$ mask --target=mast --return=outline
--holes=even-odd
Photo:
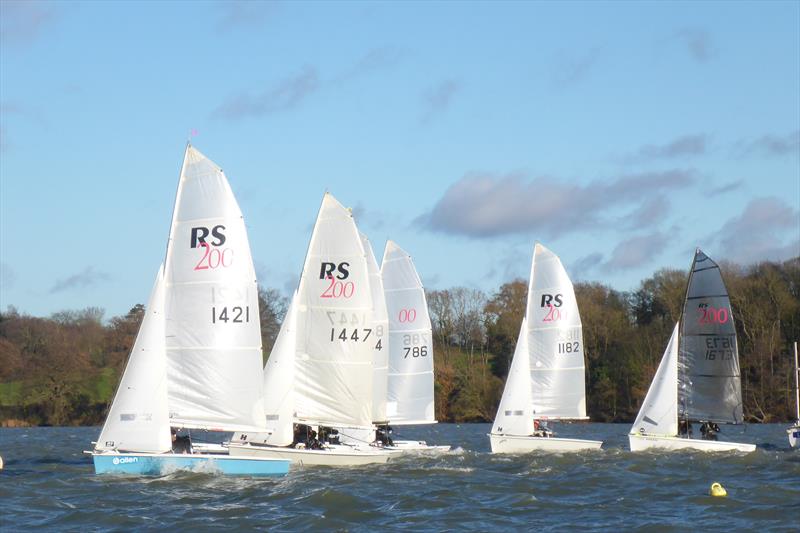
[[[796,340],[793,345],[794,349],[795,371],[795,384],[796,406],[796,419],[799,425],[800,423],[800,366],[798,366],[798,345]]]
[[[170,265],[170,248],[173,242],[176,223],[176,218],[177,210],[182,188],[184,183],[184,171],[186,167],[188,157],[191,146],[191,142],[187,141],[179,175],[179,179],[177,184],[170,226],[167,243],[165,250],[164,269],[165,273]]]
[[[696,247],[695,254],[686,282],[683,303],[681,307],[680,314],[678,322],[679,326],[677,368],[677,378],[676,383],[678,402],[678,436],[680,437],[681,420],[686,423],[686,438],[690,438],[691,421],[688,416],[688,409],[686,393],[680,390],[682,385],[685,381],[682,376],[685,376],[685,367],[683,363],[684,344],[682,332],[684,331],[685,309],[692,277],[699,247]]]

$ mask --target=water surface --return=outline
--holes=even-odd
[[[741,428],[723,427],[722,440],[757,443],[758,451],[745,455],[689,453],[632,453],[627,450],[627,424],[577,424],[558,427],[561,436],[605,440],[604,450],[564,455],[536,454],[505,456],[489,454],[488,424],[440,424],[401,429],[402,437],[425,439],[434,444],[452,444],[455,451],[437,456],[407,456],[387,464],[345,469],[310,467],[294,470],[286,477],[273,479],[237,478],[196,473],[177,473],[159,478],[130,478],[94,475],[90,457],[81,454],[99,434],[99,428],[36,428],[0,429],[0,453],[7,463],[0,475],[1,524],[3,529],[154,530],[177,527],[198,530],[232,528],[289,531],[313,529],[363,531],[387,528],[394,530],[600,530],[617,529],[650,531],[721,530],[797,530],[800,501],[800,450],[789,450],[784,425],[752,425]],[[707,490],[715,480],[728,490],[728,498],[710,498]]]

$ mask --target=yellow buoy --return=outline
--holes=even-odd
[[[726,497],[727,493],[726,489],[718,482],[713,482],[710,488],[710,495],[716,497]]]

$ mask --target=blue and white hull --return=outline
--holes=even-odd
[[[187,471],[233,475],[256,476],[282,476],[288,473],[290,461],[283,459],[238,457],[214,454],[170,454],[126,453],[92,453],[93,460],[96,474],[124,474],[153,476],[164,475],[179,471]]]

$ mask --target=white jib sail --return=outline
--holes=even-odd
[[[498,434],[528,436],[532,435],[534,430],[529,361],[526,321],[524,317],[503,393],[492,429],[492,433]]]
[[[386,409],[387,393],[387,379],[389,350],[388,341],[388,319],[383,284],[380,271],[370,242],[366,236],[361,234],[362,241],[367,259],[373,307],[373,317],[375,341],[373,347],[374,352],[373,359],[373,394],[372,415],[374,423],[382,423],[387,421]]]
[[[630,431],[631,434],[641,434],[663,436],[676,436],[678,432],[677,408],[678,398],[677,392],[678,368],[679,323],[676,323],[664,354],[635,421]]]
[[[533,256],[526,314],[527,319],[534,418],[560,418],[575,419],[586,418],[584,349],[582,334],[582,326],[572,284],[558,256],[540,244],[536,243]]]
[[[297,294],[295,292],[264,370],[264,406],[267,428],[273,433],[259,441],[278,446],[285,446],[293,443],[294,401],[294,372],[297,330],[296,325]]]
[[[164,453],[172,449],[168,417],[164,323],[163,266],[159,271],[147,305],[143,319],[120,383],[96,445],[96,450],[117,450],[131,452]]]
[[[435,423],[434,402],[434,368],[431,324],[423,286],[409,254],[392,241],[387,241],[381,268],[381,275],[383,280],[389,324],[389,354],[387,416],[390,422],[394,425]]]
[[[262,399],[262,360],[257,285],[247,234],[242,214],[223,171],[192,146],[187,146],[176,197],[165,269],[166,340],[167,348],[169,411],[172,425],[230,431],[263,428],[265,423]]]
[[[295,404],[297,421],[339,427],[372,427],[373,350],[376,342],[372,314],[372,300],[366,256],[357,227],[349,210],[345,208],[330,194],[326,193],[313,231],[298,290],[297,327],[297,347],[295,365]]]

